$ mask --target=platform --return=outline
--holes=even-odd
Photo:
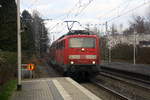
[[[99,98],[89,91],[76,82],[70,78],[66,77],[67,78],[61,77],[57,78],[47,78],[30,80],[26,80],[22,82],[22,91],[15,91],[10,100],[102,100]]]
[[[135,73],[143,75],[150,76],[150,65],[139,64],[135,64],[134,66],[134,64],[124,63],[117,62],[113,62],[111,63],[105,63],[100,65],[102,69],[103,68],[114,69],[128,72]]]

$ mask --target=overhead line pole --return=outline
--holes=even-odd
[[[133,33],[134,37],[133,50],[133,63],[135,66],[136,62],[136,32],[134,30],[134,35]]]
[[[106,31],[106,33],[107,39],[108,37],[108,22],[106,20],[105,25],[106,30],[105,28]],[[107,58],[107,51],[106,53],[107,49],[106,47],[105,54],[105,61]],[[108,39],[106,41],[106,45],[108,43]],[[107,63],[109,59],[110,58],[108,58]],[[108,53],[108,55],[109,55],[109,54]]]
[[[17,90],[21,90],[22,89],[21,80],[21,36],[20,23],[20,0],[17,0],[17,46],[18,52],[17,50],[18,56],[18,77]]]

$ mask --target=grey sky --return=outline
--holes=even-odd
[[[80,21],[81,24],[83,24],[83,26],[88,23],[89,24],[101,24],[112,19],[113,18],[121,15],[123,14],[125,15],[110,22],[109,23],[110,26],[112,23],[116,23],[119,27],[119,23],[121,23],[125,24],[124,27],[127,27],[128,21],[129,20],[130,20],[132,16],[136,14],[139,15],[144,15],[145,11],[145,9],[149,6],[145,5],[138,9],[134,10],[129,13],[126,14],[126,11],[127,12],[136,7],[137,7],[145,2],[146,2],[150,1],[150,0],[21,0],[21,11],[23,11],[25,9],[29,10],[31,12],[34,10],[38,10],[40,13],[42,18],[46,18],[55,19],[52,21],[46,22],[49,29],[52,29],[53,26],[59,22],[61,22],[53,30],[49,30],[49,32],[54,32],[59,33],[60,31],[60,35],[58,34],[57,33],[57,37],[63,34],[61,32],[66,32],[66,24],[62,24],[63,21],[66,20],[75,20]],[[77,29],[81,28],[80,26],[76,24],[75,27]],[[91,2],[88,6],[89,1],[93,1]],[[87,5],[88,5],[85,9],[83,8]],[[100,27],[101,26],[98,26],[96,27]],[[103,27],[100,28],[104,29],[103,28]]]

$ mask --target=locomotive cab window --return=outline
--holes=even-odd
[[[95,48],[96,43],[96,39],[94,38],[78,37],[80,38],[70,38],[69,41],[69,47],[72,48]]]

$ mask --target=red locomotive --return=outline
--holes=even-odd
[[[101,63],[100,60],[100,52],[99,41],[99,37],[96,35],[91,35],[88,33],[81,31],[73,31],[75,32],[71,32],[67,35],[65,35],[60,38],[53,43],[50,48],[50,60],[52,64],[57,65],[58,68],[66,74],[68,75],[69,73],[78,72],[90,72],[88,73],[94,72],[98,72],[99,70],[99,66],[97,66]]]

